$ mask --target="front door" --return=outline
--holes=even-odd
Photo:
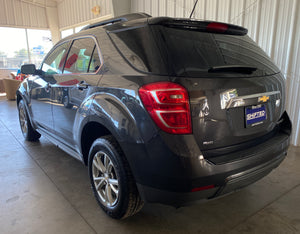
[[[36,76],[29,79],[32,79],[31,98],[31,105],[32,117],[34,122],[38,127],[51,132],[54,129],[53,126],[52,110],[51,103],[51,92],[49,83],[40,76]]]
[[[55,84],[57,76],[61,75],[63,66],[65,61],[69,45],[69,43],[63,43],[52,50],[48,55],[44,61],[42,65],[42,69],[38,72],[39,74],[32,78],[31,99],[31,108],[32,112],[33,120],[38,127],[52,133],[54,132],[54,125],[52,113],[52,86]]]

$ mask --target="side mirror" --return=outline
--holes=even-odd
[[[21,68],[21,73],[24,74],[35,74],[36,72],[36,68],[34,64],[24,64],[26,65],[22,65]]]

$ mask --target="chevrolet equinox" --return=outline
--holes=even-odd
[[[121,219],[134,214],[140,210],[145,202],[159,203],[178,206],[200,199],[209,199],[237,190],[262,178],[281,163],[287,153],[291,131],[291,123],[285,109],[285,87],[283,75],[270,59],[247,34],[247,29],[235,25],[218,22],[162,17],[154,17],[141,13],[127,15],[96,23],[83,28],[80,32],[63,39],[47,54],[38,70],[33,64],[22,65],[21,73],[32,75],[20,84],[17,94],[17,102],[21,129],[26,141],[37,141],[42,134],[67,153],[83,162],[87,166],[93,192],[101,208],[112,218]]]

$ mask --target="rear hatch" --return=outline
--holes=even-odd
[[[134,68],[144,73],[152,74],[169,77],[169,81],[182,84],[189,92],[193,134],[201,150],[209,156],[215,156],[219,153],[235,151],[239,148],[256,144],[271,137],[276,128],[277,123],[284,110],[284,80],[278,69],[264,52],[256,44],[252,39],[246,35],[247,30],[241,27],[214,22],[188,20],[165,18],[150,18],[148,22],[123,25],[126,30],[117,30],[109,35],[123,56]]]

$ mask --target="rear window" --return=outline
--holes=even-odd
[[[269,75],[280,72],[263,50],[258,47],[255,42],[246,35],[242,36],[209,33],[169,27],[158,25],[148,25],[148,26],[110,33],[111,38],[122,55],[134,68],[140,71],[155,74],[163,75],[191,77],[242,76],[248,77],[253,76]],[[211,74],[207,71],[213,67],[224,66],[229,66],[232,65],[244,65],[257,68],[257,70],[250,74],[224,73]]]

